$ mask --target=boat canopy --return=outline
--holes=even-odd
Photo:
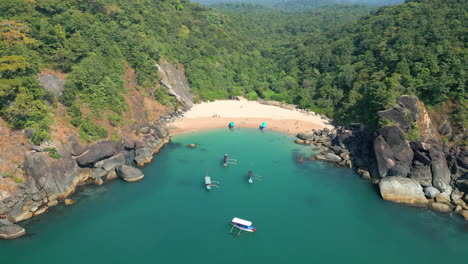
[[[252,224],[252,222],[245,220],[235,217],[234,217],[231,222],[236,223],[247,226],[251,226]]]
[[[251,170],[249,170],[248,173],[248,177],[254,177],[253,171]]]
[[[265,128],[267,125],[266,121],[265,123],[264,121],[261,125],[261,127]]]
[[[233,126],[234,128],[235,124],[234,122],[230,122],[229,124],[232,128]]]
[[[211,184],[211,178],[208,176],[206,176],[205,179],[205,184],[207,184],[207,185]]]

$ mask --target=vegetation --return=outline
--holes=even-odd
[[[286,12],[274,8],[249,4],[221,4],[212,9],[184,0],[136,0],[132,1],[120,0],[0,0],[0,114],[13,128],[34,130],[32,141],[37,144],[50,137],[48,133],[50,96],[37,82],[36,75],[43,68],[55,69],[67,74],[64,95],[58,100],[67,107],[71,123],[80,129],[81,136],[90,141],[106,137],[119,138],[116,134],[109,135],[106,127],[96,124],[95,120],[103,120],[114,126],[123,125],[122,115],[127,109],[122,78],[125,62],[135,70],[139,86],[153,89],[154,98],[165,104],[175,103],[163,88],[155,88],[158,81],[156,64],[162,56],[170,61],[183,63],[191,86],[200,99],[211,100],[241,95],[253,100],[259,97],[292,103],[326,114],[343,123],[360,122],[373,129],[380,124],[375,112],[395,103],[395,98],[404,93],[415,94],[430,106],[450,99],[458,105],[452,114],[453,122],[464,127],[468,118],[465,90],[467,66],[466,6],[462,0],[435,1],[431,0],[413,0],[401,5],[383,7],[373,11],[369,7],[354,5],[323,6],[294,12]],[[312,4],[326,1],[307,1]]]
[[[57,153],[57,149],[55,148],[45,148],[44,151],[47,152],[48,152],[49,156],[55,159],[59,159],[63,157],[61,155]]]

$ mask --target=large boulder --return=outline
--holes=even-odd
[[[74,156],[78,156],[82,154],[85,150],[85,149],[79,140],[74,134],[70,134],[67,139],[68,144],[70,151],[70,153]]]
[[[409,178],[413,179],[419,183],[424,187],[432,187],[432,175],[430,167],[426,166],[413,166],[409,174]]]
[[[310,140],[312,141],[314,139],[315,135],[310,133],[300,132],[302,133],[299,133],[295,136],[298,138],[304,140]]]
[[[445,122],[440,125],[439,129],[439,133],[442,135],[450,137],[452,134],[452,128],[449,121],[447,119]]]
[[[441,192],[437,189],[433,187],[426,187],[425,189],[424,187],[424,192],[427,198],[432,199],[436,197],[436,195],[440,193]]]
[[[423,191],[423,189],[419,183],[412,179],[402,177],[391,176],[383,178],[379,183],[380,192],[384,200],[407,204],[417,206],[427,206],[428,202]]]
[[[432,185],[436,188],[440,190],[441,192],[445,192],[449,193],[453,190],[450,184],[451,178],[451,174],[447,164],[447,161],[440,145],[433,144],[429,150],[429,154],[431,159],[432,181]]]
[[[87,148],[87,149],[84,153],[77,157],[76,162],[81,166],[89,166],[96,162],[109,157],[113,155],[116,151],[118,145],[117,142],[113,141],[98,141]]]
[[[187,81],[183,68],[177,68],[166,60],[161,60],[159,65],[157,65],[159,73],[161,77],[161,81],[160,82],[162,86],[167,88],[169,94],[175,97],[180,104],[184,109],[190,109],[194,103],[193,99],[193,95]]]
[[[125,157],[124,153],[120,153],[116,155],[104,160],[100,161],[95,164],[95,167],[98,168],[100,167],[106,171],[109,172],[122,165],[124,165],[125,161]]]
[[[133,182],[142,180],[144,177],[143,173],[137,168],[129,166],[123,165],[116,170],[119,177],[128,182]]]
[[[412,149],[406,140],[402,130],[396,126],[387,126],[389,127],[384,127],[378,130],[379,135],[374,140],[374,151],[377,162],[377,165],[380,177],[393,176],[401,176],[406,177],[410,171],[410,167],[414,154]]]
[[[0,238],[3,239],[12,239],[20,237],[26,235],[26,230],[20,226],[15,224],[10,221],[6,219],[0,219]]]
[[[32,177],[35,181],[38,189],[48,195],[50,199],[67,195],[73,192],[79,180],[79,176],[78,167],[74,159],[69,157],[67,158],[55,159],[50,157],[46,153],[32,152],[27,152],[25,156],[23,167],[27,175]]]
[[[434,211],[443,213],[447,213],[451,211],[451,209],[449,205],[443,203],[439,203],[438,202],[434,203],[430,203],[429,208],[433,210]]]

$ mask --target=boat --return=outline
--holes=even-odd
[[[206,190],[211,190],[212,186],[211,177],[207,175],[206,177],[205,175],[205,184]]]
[[[225,154],[223,160],[223,166],[226,167],[227,167],[229,162],[228,155],[229,154]]]
[[[255,232],[256,231],[256,227],[252,226],[252,222],[250,221],[249,221],[235,217],[231,220],[230,224],[233,226],[230,233],[232,233],[233,228],[237,228],[241,231],[251,232]],[[240,233],[241,232],[237,233],[240,234]]]
[[[254,176],[253,171],[249,170],[248,173],[248,181],[250,184],[254,182],[253,181]]]

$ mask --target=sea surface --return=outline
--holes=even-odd
[[[457,216],[435,213],[425,209],[409,208],[382,200],[375,186],[360,178],[352,170],[317,161],[295,162],[298,156],[309,157],[312,153],[311,147],[295,145],[290,136],[270,131],[261,132],[253,129],[238,129],[232,132],[226,129],[174,136],[171,142],[162,149],[153,162],[144,168],[145,180],[130,184],[117,179],[102,186],[83,189],[72,197],[78,202],[71,206],[57,206],[48,213],[22,224],[28,229],[28,236],[14,241],[0,241],[0,263],[127,263],[217,263],[380,263],[468,263],[468,225]],[[234,216],[252,221],[257,228],[256,233],[242,233],[239,237],[229,234],[231,228],[228,223]],[[208,173],[220,186],[208,192],[204,188],[204,176]],[[221,164],[225,153],[238,162],[225,168]],[[248,169],[260,176],[250,185],[247,180]],[[196,149],[187,147],[189,143],[197,144]]]

